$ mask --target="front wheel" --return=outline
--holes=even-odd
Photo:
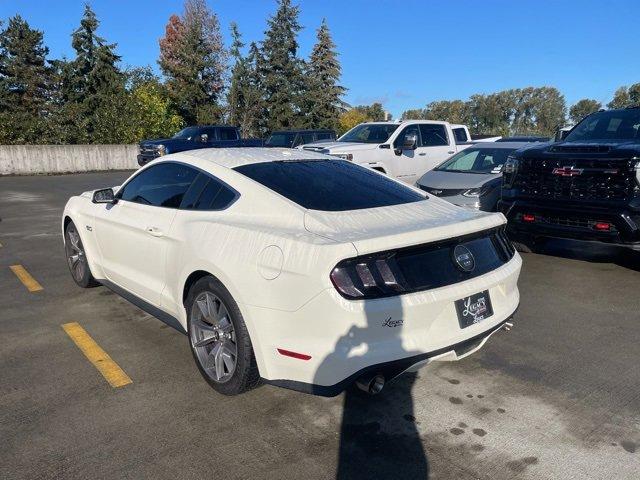
[[[188,333],[191,350],[199,370],[207,382],[218,392],[225,395],[235,395],[255,387],[259,382],[260,378],[249,334],[238,306],[228,291],[218,280],[210,275],[199,280],[191,287],[185,305],[188,316]]]
[[[98,285],[91,272],[88,263],[85,250],[79,234],[75,225],[71,220],[65,228],[65,251],[70,272],[76,284],[83,288],[90,288]]]

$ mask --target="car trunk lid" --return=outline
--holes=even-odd
[[[443,240],[497,227],[506,222],[502,214],[479,212],[463,209],[436,198],[430,198],[424,201],[378,208],[338,212],[307,210],[304,220],[306,230],[339,243],[351,242],[361,255]]]

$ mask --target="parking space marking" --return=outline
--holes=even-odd
[[[13,272],[23,284],[30,292],[35,292],[43,290],[43,288],[29,273],[22,265],[13,265],[9,267]]]
[[[87,358],[98,370],[112,387],[117,388],[133,383],[131,379],[120,367],[93,339],[86,331],[85,329],[76,322],[72,322],[61,325],[67,334]]]

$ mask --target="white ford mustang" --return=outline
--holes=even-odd
[[[238,394],[261,381],[319,395],[334,396],[353,383],[372,393],[399,374],[437,360],[457,360],[479,349],[488,337],[510,321],[520,301],[517,283],[522,261],[504,235],[504,216],[462,209],[369,169],[313,152],[252,148],[248,149],[204,149],[165,156],[137,171],[120,187],[87,192],[69,199],[63,214],[65,249],[73,278],[82,288],[101,283],[160,319],[187,333],[195,361],[204,378],[221,394]]]

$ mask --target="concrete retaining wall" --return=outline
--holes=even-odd
[[[11,174],[20,175],[92,171],[111,170],[122,170],[139,168],[136,159],[138,146],[134,145],[0,145],[0,175],[7,175]]]

